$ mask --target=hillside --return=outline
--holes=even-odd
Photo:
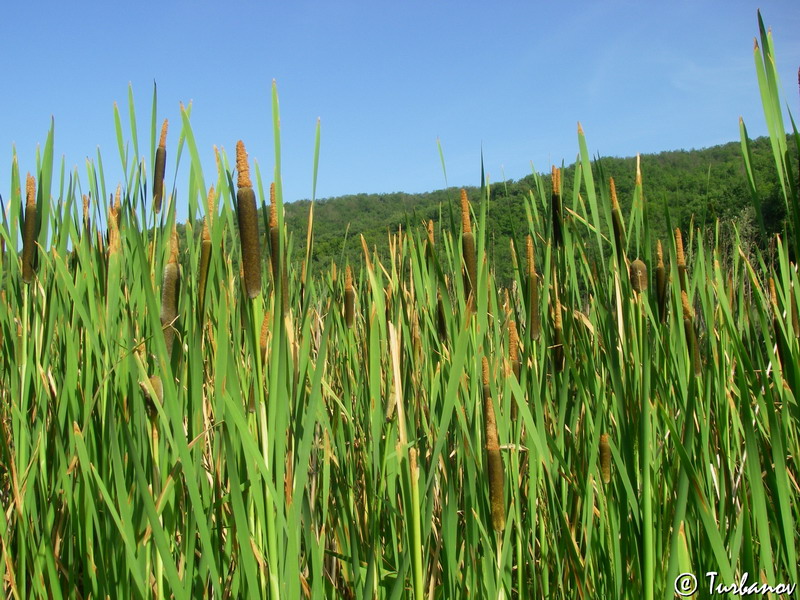
[[[751,206],[751,199],[746,180],[740,143],[732,142],[706,149],[672,151],[640,156],[644,195],[649,205],[650,225],[654,238],[665,236],[667,211],[672,225],[688,228],[693,218],[696,225],[713,224],[718,218],[724,225],[734,221],[754,235],[758,228]],[[450,208],[459,198],[459,188],[449,188],[426,193],[357,194],[317,200],[314,213],[314,236],[313,269],[343,259],[358,264],[361,252],[360,235],[380,252],[387,247],[388,233],[432,219],[446,229],[450,227]],[[516,181],[512,180],[490,184],[490,201],[487,218],[491,242],[489,250],[500,278],[510,276],[509,240],[527,220],[524,204],[532,197],[539,203],[534,174]],[[752,141],[753,163],[765,225],[768,231],[779,231],[786,212],[774,176],[774,168],[768,137]],[[614,177],[624,217],[629,210],[635,181],[636,158],[605,158],[595,161],[594,176],[597,181]],[[287,229],[294,237],[293,255],[298,261],[304,249],[310,201],[304,200],[285,205]],[[571,164],[563,173],[565,205],[570,206],[575,167]],[[480,187],[467,188],[470,199],[476,201],[480,196]],[[544,191],[550,193],[550,175],[541,175]],[[476,180],[481,175],[476,167]]]

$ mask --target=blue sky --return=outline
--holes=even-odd
[[[273,168],[270,86],[275,78],[280,96],[284,198],[288,201],[310,197],[316,119],[321,118],[322,134],[317,198],[360,192],[424,191],[445,187],[436,141],[442,140],[450,186],[478,185],[481,145],[490,180],[517,179],[554,163],[573,162],[577,151],[576,124],[582,122],[592,154],[612,156],[704,147],[738,139],[738,117],[743,116],[752,136],[766,134],[753,63],[753,38],[758,34],[756,9],[760,7],[766,24],[772,28],[786,100],[797,116],[797,69],[800,64],[800,12],[796,0],[643,2],[639,1],[509,2],[198,2],[17,2],[5,7],[0,42],[5,88],[0,98],[0,194],[8,194],[12,145],[16,145],[22,171],[33,170],[37,143],[44,142],[51,115],[55,118],[56,154],[85,179],[85,159],[101,151],[110,188],[121,175],[113,121],[113,102],[120,104],[127,138],[127,83],[133,84],[142,153],[147,151],[153,80],[158,84],[158,119],[170,119],[168,181],[172,177],[180,120],[178,103],[193,101],[192,124],[210,184],[213,179],[213,144],[232,152],[240,137],[267,176]],[[178,176],[178,193],[186,189],[186,176]]]

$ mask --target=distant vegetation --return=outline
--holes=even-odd
[[[726,226],[734,220],[744,236],[754,243],[758,242],[758,227],[746,178],[740,142],[734,142],[706,149],[672,151],[640,156],[644,195],[649,207],[649,225],[653,239],[667,237],[667,213],[673,225],[685,230],[691,226],[713,225],[718,218]],[[363,254],[360,235],[385,258],[388,252],[388,234],[432,219],[447,230],[452,230],[451,209],[458,213],[459,188],[448,188],[427,193],[354,194],[317,201],[314,210],[314,245],[312,273],[343,260],[357,265]],[[487,226],[489,251],[498,280],[507,282],[513,277],[509,239],[525,231],[526,214],[524,205],[530,194],[536,194],[534,174],[518,180],[490,183],[491,201],[488,207]],[[767,233],[781,231],[785,213],[785,204],[775,176],[775,166],[768,137],[752,141],[753,169],[758,188]],[[629,214],[635,180],[636,157],[624,158],[603,158],[595,163],[595,179],[614,177],[623,214]],[[304,255],[310,201],[304,200],[284,205],[287,227],[294,240],[292,259],[299,264]],[[563,181],[570,186],[575,174],[575,165],[564,168]],[[466,189],[472,202],[476,203],[480,196],[480,187],[471,187]],[[550,191],[550,174],[543,176],[546,194]],[[566,205],[571,207],[571,199],[565,198]]]

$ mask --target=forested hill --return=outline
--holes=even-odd
[[[734,142],[701,150],[672,151],[640,156],[644,195],[648,204],[652,239],[666,236],[666,208],[673,226],[688,227],[693,219],[696,226],[713,225],[718,218],[724,223],[734,222],[754,236],[758,228],[746,179],[740,143]],[[313,230],[314,236],[312,272],[343,260],[359,265],[362,252],[360,237],[362,233],[370,247],[384,253],[388,246],[388,235],[408,226],[416,227],[430,218],[446,230],[451,227],[451,208],[458,215],[459,188],[449,188],[427,193],[356,194],[320,200],[315,203]],[[509,237],[527,234],[525,204],[533,197],[541,206],[542,200],[535,192],[534,175],[515,181],[494,182],[490,184],[491,198],[488,211],[489,253],[499,279],[510,277]],[[753,166],[767,230],[780,231],[785,209],[775,175],[775,168],[768,137],[752,141]],[[636,159],[632,158],[602,158],[594,163],[595,182],[614,177],[623,216],[628,214],[635,181]],[[310,201],[298,201],[285,205],[286,224],[293,239],[293,260],[300,260],[304,253]],[[571,207],[575,167],[571,164],[562,174],[564,204]],[[480,187],[467,188],[470,199],[475,203],[480,195]],[[550,174],[542,176],[546,193],[550,191]],[[480,180],[480,167],[476,165],[476,182]]]

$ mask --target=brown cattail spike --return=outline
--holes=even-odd
[[[165,267],[162,283],[162,301],[160,317],[168,356],[172,353],[175,332],[174,323],[178,315],[178,303],[180,284],[180,272],[178,262],[178,237],[177,230],[173,229],[170,239],[170,252],[168,261]]]
[[[236,162],[238,174],[237,213],[240,237],[245,288],[249,298],[256,298],[261,292],[261,256],[258,232],[258,219],[255,194],[252,188],[247,160],[247,155],[242,140],[237,142]]]
[[[618,201],[615,183],[613,177],[609,179],[612,207],[611,213],[612,217],[612,225],[615,243],[616,252],[620,265],[624,265],[625,232],[620,209]]]
[[[646,264],[640,259],[636,259],[630,264],[629,275],[632,288],[637,292],[642,292],[646,290],[648,286],[648,276]]]
[[[526,241],[526,248],[528,272],[528,317],[527,324],[531,341],[535,341],[539,339],[541,330],[541,319],[539,310],[539,292],[538,277],[535,266],[533,237],[529,234]]]
[[[686,292],[682,291],[681,297],[683,312],[684,329],[687,342],[687,348],[695,376],[701,376],[702,368],[696,334],[693,320],[694,315]]]
[[[465,189],[461,189],[461,205],[462,227],[462,233],[469,233],[472,231],[471,226],[469,203],[467,193]]]
[[[667,275],[663,259],[663,253],[661,241],[658,239],[656,251],[657,255],[656,280],[656,290],[659,316],[660,322],[664,323],[666,320],[667,283]]]
[[[462,251],[465,265],[464,280],[464,290],[468,313],[473,312],[475,299],[473,291],[477,284],[477,267],[475,243],[474,236],[471,229],[470,219],[469,206],[466,190],[462,189],[461,194],[462,220]]]
[[[512,371],[516,379],[519,381],[521,365],[519,357],[519,340],[518,333],[515,321],[511,320],[509,323],[509,356],[511,363]]]
[[[88,232],[90,228],[89,205],[89,196],[84,194],[82,197],[83,207],[83,215],[84,231]]]
[[[149,385],[143,381],[139,383],[143,393],[145,401],[145,408],[151,421],[157,417],[156,401],[159,405],[163,404],[163,384],[161,378],[158,376],[153,376],[149,378]],[[150,394],[150,387],[153,390],[154,396]]]
[[[38,225],[36,194],[36,183],[34,178],[28,173],[26,179],[26,197],[25,218],[23,230],[22,276],[22,280],[26,285],[32,281],[37,262],[36,247],[36,241]]]
[[[238,175],[237,178],[237,189],[252,187],[252,183],[250,178],[249,171],[248,157],[242,140],[238,140],[236,146],[236,166]]]
[[[680,229],[676,227],[675,232],[676,254],[677,269],[678,269],[680,287],[682,292],[687,292],[686,271],[686,265],[682,235]]]
[[[505,510],[503,494],[503,468],[499,445],[496,418],[489,383],[489,369],[487,357],[482,357],[484,426],[485,446],[487,454],[487,469],[492,525],[495,531],[502,532],[505,525]]]
[[[208,205],[208,212],[204,220],[202,235],[199,271],[199,283],[198,287],[199,299],[199,313],[201,320],[203,315],[205,299],[207,278],[210,264],[211,248],[210,225],[214,209],[215,201],[215,188],[211,186],[208,193],[207,203]]]
[[[554,306],[553,313],[554,335],[553,344],[554,366],[556,371],[561,372],[565,366],[565,357],[563,341],[563,329],[561,311],[562,310],[558,292],[557,282],[554,276],[553,284]]]
[[[553,245],[557,247],[561,246],[563,241],[562,226],[561,188],[561,173],[559,168],[552,166],[552,185],[553,189],[551,199],[553,238]]]
[[[354,303],[355,301],[355,293],[353,285],[352,273],[349,265],[347,264],[345,274],[345,323],[348,328],[352,328],[354,323],[355,311]]]
[[[599,450],[600,468],[602,480],[604,484],[609,484],[611,477],[611,453],[608,438],[610,437],[605,433],[600,436]]]
[[[168,122],[166,118],[162,125],[161,132],[155,158],[153,192],[153,205],[155,213],[158,214],[161,208],[164,187],[164,183],[166,160],[166,141]]]

